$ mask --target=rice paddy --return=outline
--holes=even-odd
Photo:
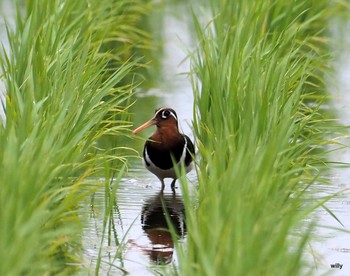
[[[315,264],[310,248],[317,237],[318,219],[314,214],[322,210],[337,223],[338,217],[326,204],[333,194],[319,195],[320,185],[334,165],[329,160],[329,149],[344,147],[336,138],[347,132],[337,125],[335,112],[324,107],[330,104],[325,78],[329,76],[332,57],[328,25],[332,17],[341,15],[349,6],[341,2],[331,5],[326,1],[216,1],[188,4],[155,3],[142,1],[33,1],[19,4],[14,26],[8,27],[9,49],[2,52],[0,63],[5,92],[4,121],[0,128],[0,257],[2,261],[0,275],[83,274],[110,274],[140,273],[182,275],[301,275],[314,274]],[[159,34],[162,26],[156,22],[171,5],[184,7],[193,41],[186,61],[191,65],[187,73],[193,89],[193,107],[185,112],[193,114],[192,126],[197,150],[196,177],[182,178],[176,200],[165,193],[166,204],[179,207],[173,216],[185,216],[185,226],[179,233],[174,225],[169,227],[167,237],[173,242],[171,259],[162,258],[132,273],[128,246],[149,253],[149,249],[139,245],[132,226],[144,227],[145,214],[159,205],[156,181],[142,176],[146,171],[137,172],[138,182],[134,182],[133,168],[144,141],[130,138],[131,126],[152,114],[164,95],[179,108],[183,105],[171,99],[172,95],[162,91],[155,97],[142,95],[163,79],[147,80],[167,69],[167,64],[161,65],[165,50]],[[89,234],[86,229],[89,212],[96,215],[97,240],[92,247],[97,253],[89,257],[85,251]],[[123,220],[123,202],[129,202],[130,209],[142,207],[142,215]],[[170,221],[167,215],[174,210],[168,208],[163,221]],[[186,107],[192,95],[185,95]],[[174,98],[178,88],[174,84]]]

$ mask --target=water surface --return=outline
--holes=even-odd
[[[117,200],[113,213],[113,223],[111,240],[106,239],[102,247],[102,261],[100,274],[121,275],[127,272],[131,275],[154,275],[156,270],[161,273],[177,266],[177,257],[173,239],[166,223],[166,213],[168,214],[176,231],[178,241],[184,241],[186,234],[186,228],[181,190],[179,181],[175,194],[170,189],[170,179],[166,179],[166,187],[163,194],[160,194],[161,185],[159,180],[144,168],[141,159],[131,161],[129,173],[123,178],[117,191]],[[162,41],[162,49],[158,51],[159,65],[157,75],[150,87],[141,89],[138,94],[138,99],[133,108],[135,115],[134,119],[136,127],[152,117],[155,109],[161,107],[172,107],[177,113],[179,120],[179,126],[182,132],[193,138],[191,126],[193,105],[193,92],[188,74],[190,67],[187,55],[193,44],[193,35],[190,28],[190,20],[189,5],[185,2],[165,6],[156,17]],[[85,225],[83,241],[86,266],[91,268],[91,273],[93,272],[100,247],[105,202],[104,188],[101,188],[94,196],[89,208],[85,207],[85,211],[90,217]],[[190,185],[197,186],[196,172],[192,171],[187,175]],[[151,128],[140,133],[140,137],[147,138],[155,130]],[[135,146],[141,155],[144,141],[138,141]],[[119,243],[124,244],[120,252]]]
[[[320,191],[320,195],[325,196],[337,194],[325,204],[336,216],[340,220],[341,224],[326,211],[321,209],[318,210],[319,220],[319,224],[323,226],[318,229],[319,241],[310,245],[315,256],[315,275],[320,275],[324,273],[332,273],[332,275],[350,275],[350,173],[350,137],[349,133],[350,119],[350,39],[349,31],[350,27],[350,21],[342,18],[333,19],[331,30],[333,41],[333,53],[335,57],[333,64],[335,71],[334,75],[329,78],[329,91],[332,97],[331,102],[331,107],[338,119],[337,123],[347,128],[342,136],[335,141],[344,144],[345,148],[330,153],[329,157],[329,161],[343,163],[345,164],[332,169],[328,172],[330,185],[325,185],[319,184]]]
[[[83,246],[84,268],[80,274],[94,274],[97,258],[101,253],[100,275],[124,275],[127,271],[131,275],[154,275],[156,271],[172,270],[178,264],[174,242],[166,225],[166,215],[162,209],[164,205],[177,233],[177,241],[186,241],[186,227],[180,187],[173,195],[168,183],[163,195],[159,193],[160,189],[159,180],[142,166],[141,159],[131,161],[129,173],[123,178],[116,192],[116,201],[112,208],[105,233],[102,232],[105,214],[105,196],[104,179],[96,179],[88,180],[97,186],[101,186],[94,195],[86,199],[81,209],[84,223]],[[157,17],[158,30],[163,41],[162,50],[158,52],[159,66],[158,75],[147,89],[143,88],[133,109],[135,113],[134,122],[138,125],[151,117],[155,108],[168,105],[177,111],[182,131],[193,138],[191,127],[193,98],[192,88],[187,73],[189,69],[189,62],[186,58],[188,49],[192,49],[194,42],[191,25],[189,4],[184,1],[166,6]],[[350,234],[331,228],[350,229],[350,199],[349,192],[350,167],[340,167],[330,170],[329,175],[330,185],[318,184],[320,197],[340,193],[325,204],[334,213],[343,225],[339,224],[329,213],[322,209],[318,210],[319,224],[327,227],[318,227],[316,240],[310,244],[311,261],[314,266],[314,276],[329,273],[336,275],[350,275]],[[335,81],[329,83],[333,98],[331,106],[335,111],[340,123],[345,126],[350,125],[350,37],[348,32],[350,24],[340,20],[334,23],[332,31],[339,55],[334,62],[335,70]],[[330,154],[329,159],[338,162],[350,162],[350,150],[346,148]],[[7,19],[13,10],[10,1],[0,1],[1,11],[6,11]],[[6,48],[4,24],[0,20],[0,37]],[[196,188],[197,183],[195,171],[188,175],[191,184]],[[141,154],[143,141],[137,141],[135,147]],[[350,145],[350,138],[344,137],[338,141]],[[148,137],[153,129],[139,134],[144,138]],[[0,83],[0,96],[5,89]],[[0,115],[3,119],[3,112],[0,106]],[[100,240],[104,237],[102,245]]]

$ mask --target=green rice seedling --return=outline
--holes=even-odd
[[[143,15],[145,5],[139,1],[27,1],[24,8],[18,8],[15,30],[8,30],[10,52],[2,54],[0,63],[3,73],[2,78],[6,87],[6,121],[0,127],[0,257],[2,261],[0,268],[0,275],[20,275],[67,274],[76,269],[80,262],[79,257],[81,225],[77,207],[80,200],[96,188],[84,185],[84,178],[104,171],[104,164],[112,159],[111,155],[96,147],[97,140],[106,133],[124,133],[128,127],[124,120],[132,92],[132,86],[129,81],[139,61],[133,58],[131,52],[136,43],[141,47],[142,41],[146,41],[144,34],[135,27],[136,17]],[[113,51],[109,51],[105,46],[108,41],[121,40]],[[124,160],[123,154],[115,149],[113,159]]]
[[[193,84],[195,93],[194,114],[194,128],[199,159],[197,171],[199,186],[197,203],[193,201],[184,182],[183,188],[187,213],[188,239],[187,245],[180,250],[179,274],[186,275],[295,275],[308,272],[304,257],[305,249],[314,226],[314,221],[306,222],[307,215],[319,205],[306,201],[304,195],[324,167],[323,152],[320,148],[326,143],[324,136],[328,130],[319,108],[324,98],[322,77],[327,61],[324,32],[325,20],[332,11],[326,1],[296,1],[292,2],[270,1],[211,1],[212,22],[204,28],[196,21],[199,44],[198,51],[192,56]]]

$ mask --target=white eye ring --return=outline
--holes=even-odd
[[[170,111],[168,110],[164,110],[162,113],[161,117],[164,119],[170,117],[168,116],[172,115]]]
[[[170,117],[171,115],[177,122],[177,115],[176,117],[175,113],[168,109],[163,109],[165,110],[161,110],[157,113],[159,114],[160,113],[162,119],[166,119]]]

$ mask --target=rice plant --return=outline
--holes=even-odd
[[[322,74],[327,68],[327,40],[325,31],[327,18],[333,12],[336,5],[330,8],[327,1],[211,1],[209,11],[212,17],[209,23],[203,27],[198,17],[194,14],[199,43],[198,49],[192,56],[192,72],[195,97],[194,110],[194,128],[199,157],[198,170],[199,189],[196,202],[191,198],[186,183],[182,185],[185,195],[188,231],[188,244],[180,250],[179,275],[306,275],[310,270],[303,258],[315,221],[305,221],[312,210],[320,204],[315,197],[311,203],[305,199],[305,194],[314,183],[321,170],[325,168],[322,146],[327,143],[324,136],[329,130],[326,118],[322,117],[320,107],[325,98]]]
[[[79,256],[81,229],[81,220],[78,216],[78,202],[97,187],[84,186],[84,179],[101,171],[109,160],[124,160],[123,154],[117,148],[113,149],[114,156],[96,147],[96,141],[106,133],[124,133],[128,126],[125,118],[130,99],[133,93],[131,81],[139,60],[132,55],[136,48],[147,47],[147,37],[137,26],[147,7],[147,3],[140,1],[38,1],[25,1],[24,6],[18,6],[15,30],[8,28],[10,51],[2,53],[0,64],[3,72],[2,79],[6,88],[6,120],[0,127],[0,256],[1,260],[0,275],[21,275],[66,274],[76,269],[80,263]]]

